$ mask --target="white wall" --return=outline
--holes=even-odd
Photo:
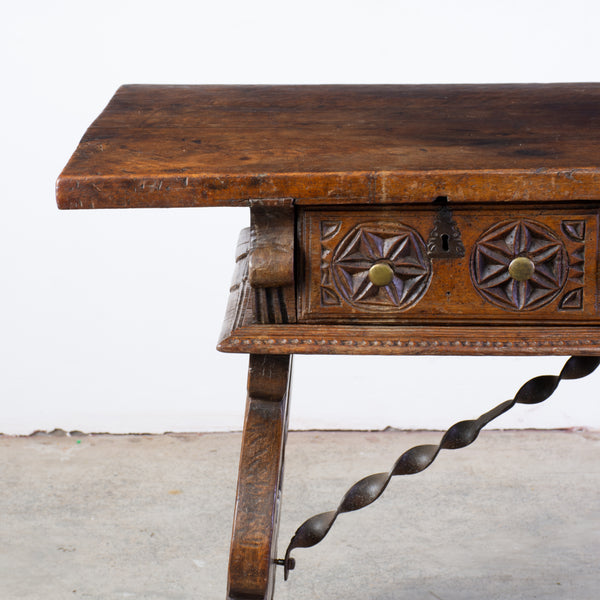
[[[205,209],[59,212],[54,204],[53,183],[85,130],[121,83],[396,83],[600,81],[599,12],[596,1],[472,1],[267,2],[41,1],[13,3],[3,9],[3,34],[0,39],[2,144],[2,194],[0,198],[0,432],[24,434],[49,429],[125,432],[195,431],[235,429],[241,427],[247,357],[215,352],[231,273],[236,236],[249,217],[245,209]],[[458,419],[473,417],[513,395],[523,381],[536,374],[558,372],[563,359],[297,357],[291,426],[305,428],[444,428]],[[520,407],[497,423],[503,427],[600,427],[598,396],[599,373],[587,380],[564,383],[552,400],[535,407]]]

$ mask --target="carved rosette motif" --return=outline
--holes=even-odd
[[[505,221],[486,231],[475,244],[471,258],[471,277],[476,290],[489,302],[504,309],[522,311],[538,309],[548,304],[558,296],[566,283],[569,268],[567,252],[563,243],[550,229],[538,222],[524,219]],[[531,278],[521,281],[512,278],[509,272],[509,264],[517,257],[525,257],[532,261],[535,267]]]
[[[334,250],[331,258],[330,269],[334,286],[339,296],[356,308],[367,310],[404,310],[415,304],[426,293],[431,277],[431,266],[423,240],[415,230],[400,223],[392,222],[363,223],[355,227],[345,236]],[[374,285],[369,278],[369,271],[374,264],[382,262],[387,264],[393,269],[393,277],[390,285],[380,286]]]

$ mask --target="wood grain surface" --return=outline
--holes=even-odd
[[[251,355],[249,359],[248,394],[240,461],[235,513],[230,553],[227,596],[229,600],[269,600],[272,596],[275,573],[275,564],[284,454],[288,422],[289,380],[292,358],[288,356],[265,356]]]
[[[598,230],[600,225],[598,206],[592,203],[578,206],[574,204],[560,206],[488,205],[482,206],[460,205],[449,213],[466,251],[462,257],[428,257],[426,245],[440,211],[432,207],[349,209],[302,209],[298,217],[299,244],[298,321],[343,324],[354,323],[424,325],[472,324],[571,325],[577,324],[600,325],[600,309],[598,295]],[[520,284],[509,276],[507,265],[519,255],[530,257],[536,262],[534,278]],[[369,268],[377,262],[392,263],[395,272],[392,284],[379,288],[370,284],[366,276]],[[482,270],[490,273],[480,282],[477,275]]]
[[[428,324],[371,324],[358,321],[354,324],[322,323],[269,324],[258,323],[256,319],[255,299],[246,277],[237,276],[238,283],[232,287],[226,314],[217,349],[224,352],[266,354],[330,354],[353,355],[451,355],[474,356],[565,355],[600,355],[600,326],[576,322],[571,326],[567,320],[560,324],[549,320],[521,325],[507,320],[498,324],[457,322],[451,325],[433,321]],[[235,273],[247,273],[247,254],[240,253]]]
[[[90,127],[57,182],[57,200],[60,208],[103,208],[249,205],[251,198],[293,198],[300,204],[427,202],[444,195],[452,202],[588,200],[600,198],[600,84],[317,86],[166,86],[128,85],[120,88],[98,119]]]
[[[248,256],[248,281],[254,289],[256,316],[259,322],[270,323],[285,323],[296,322],[296,313],[295,266],[294,262],[295,246],[295,212],[292,200],[288,199],[287,204],[282,200],[278,206],[264,205],[263,201],[253,201],[251,211],[251,238]]]

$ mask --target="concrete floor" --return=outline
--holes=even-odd
[[[297,568],[286,583],[279,576],[274,597],[283,600],[355,599],[390,600],[454,600],[535,599],[596,600],[600,593],[600,433],[528,432],[484,432],[470,448],[443,452],[432,467],[419,475],[395,478],[382,498],[362,511],[341,516],[326,539],[316,548],[296,550]],[[89,599],[224,600],[228,551],[240,438],[239,434],[201,434],[153,436],[73,436],[43,434],[25,438],[0,437],[0,599]],[[349,485],[366,474],[387,470],[399,454],[414,444],[438,442],[439,432],[386,432],[370,433],[312,432],[291,434],[288,443],[280,541],[282,551],[298,525],[313,513],[333,509]]]

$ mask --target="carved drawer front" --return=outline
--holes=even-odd
[[[300,322],[424,323],[483,322],[502,324],[520,322],[524,324],[599,323],[598,290],[598,209],[589,207],[543,209],[502,206],[497,208],[463,207],[453,210],[446,206],[403,209],[397,208],[358,210],[300,210],[298,217],[299,255],[298,314]]]

